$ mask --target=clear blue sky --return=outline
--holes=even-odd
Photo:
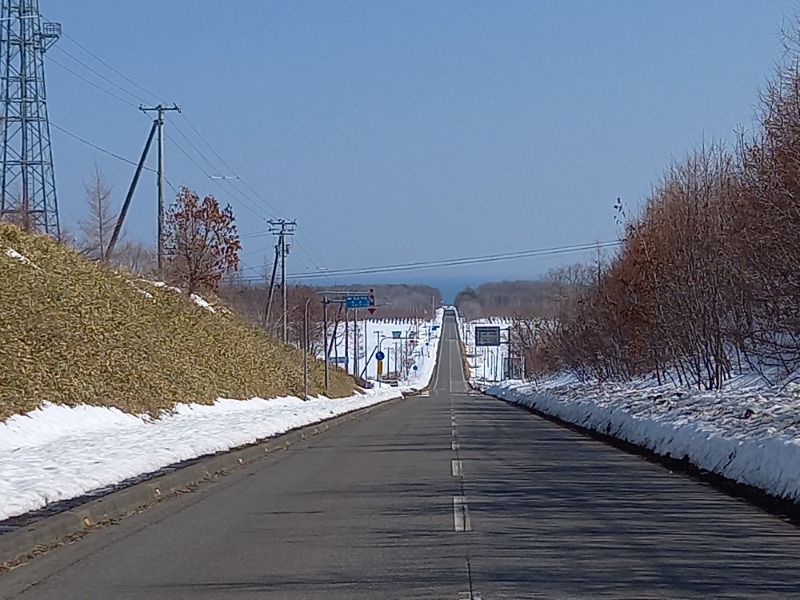
[[[731,140],[735,126],[750,127],[758,91],[780,57],[779,30],[784,19],[793,19],[798,6],[790,0],[555,1],[381,0],[216,1],[194,0],[116,2],[39,0],[45,18],[62,22],[65,37],[47,56],[127,100],[123,102],[102,93],[50,61],[47,70],[50,117],[55,124],[125,157],[137,160],[150,123],[136,108],[140,102],[74,62],[71,54],[147,101],[175,102],[220,155],[258,195],[236,193],[232,182],[214,182],[206,176],[230,174],[180,115],[168,116],[168,132],[204,169],[195,167],[171,141],[167,146],[168,179],[233,204],[244,240],[244,260],[252,275],[273,250],[264,219],[279,216],[297,219],[302,234],[290,259],[290,272],[300,272],[489,254],[614,239],[617,235],[612,207],[618,195],[633,211],[670,160],[707,139]],[[72,225],[85,210],[82,186],[96,161],[108,176],[120,204],[134,169],[55,130],[52,139],[63,224]],[[553,265],[583,257],[536,259],[393,277],[397,281],[439,278],[471,280],[534,277]],[[128,230],[132,237],[155,239],[155,177],[146,173],[135,199]],[[75,40],[156,96],[140,91],[84,53]],[[186,144],[173,123],[212,161],[210,166]]]

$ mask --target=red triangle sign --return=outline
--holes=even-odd
[[[372,315],[375,313],[376,308],[374,307],[369,307],[368,310],[371,316]]]

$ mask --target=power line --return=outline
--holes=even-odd
[[[211,152],[232,177],[224,180],[245,208],[264,220],[268,220],[271,216],[263,207],[265,206],[280,217],[285,218],[281,211],[274,205],[261,196],[249,183],[240,177],[230,165],[184,113],[181,113],[189,127],[199,139]],[[67,50],[59,47],[60,51],[104,82],[132,98],[144,103],[149,102],[139,94],[119,84]],[[113,73],[148,96],[158,98],[156,94],[145,88],[101,58],[66,33],[64,37],[74,44],[84,52]],[[129,100],[91,80],[67,66],[50,57],[50,61],[92,87],[129,106],[137,106]],[[309,239],[300,231],[296,246],[309,260],[312,265],[319,271],[322,260],[314,249]],[[227,189],[201,165],[179,144],[169,136],[167,137],[195,167],[205,176],[213,181],[224,193]],[[174,128],[201,159],[215,172],[217,166],[189,138],[176,123],[172,123]],[[119,156],[65,131],[69,135],[109,155],[134,165],[134,162]],[[174,186],[167,181],[168,185],[174,190]]]
[[[85,52],[104,66],[129,83],[138,89],[147,94],[153,99],[158,99],[159,97],[140,85],[138,83],[131,79],[85,47],[67,33],[62,33],[63,37],[69,40]]]
[[[70,137],[96,150],[125,163],[135,166],[137,166],[137,162],[122,156],[106,149],[70,131],[65,129],[50,121],[50,126]],[[165,178],[165,182],[176,194],[178,190],[169,180]],[[143,170],[156,173],[156,169],[149,167],[143,167]]]
[[[63,128],[51,121],[50,126],[70,137],[92,148],[116,159],[134,166],[137,166],[137,162],[124,157],[106,149],[86,139]],[[144,167],[145,170],[155,172],[155,169],[148,167]]]
[[[147,103],[147,100],[135,93],[134,93],[118,84],[66,50],[59,47],[55,47],[61,52],[86,69],[101,79],[124,93],[141,102]]]
[[[332,270],[309,274],[293,274],[287,275],[287,279],[310,279],[325,278],[349,275],[356,275],[377,274],[419,270],[495,262],[581,252],[619,246],[623,242],[616,240],[577,245],[528,250],[516,252],[470,257],[408,263],[368,267]]]
[[[75,71],[69,67],[58,61],[48,54],[49,55],[45,55],[48,63],[52,63],[98,90],[130,106],[134,106],[129,100],[119,95],[104,88]]]

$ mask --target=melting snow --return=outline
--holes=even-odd
[[[21,254],[15,250],[11,248],[6,248],[4,252],[9,257],[19,261],[20,262],[31,266],[40,271],[43,270],[42,269],[26,257]]]

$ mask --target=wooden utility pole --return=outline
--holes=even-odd
[[[288,221],[284,219],[278,220],[269,220],[270,232],[278,236],[276,262],[278,257],[280,258],[281,272],[282,308],[282,338],[284,343],[288,343],[288,299],[286,281],[286,257],[288,254],[290,246],[286,244],[286,238],[294,235],[297,224],[296,221]]]
[[[158,216],[157,233],[157,265],[159,277],[163,278],[164,246],[164,185],[165,181],[164,168],[164,112],[169,111],[181,111],[177,105],[167,106],[161,103],[157,106],[153,107],[140,106],[140,111],[147,112],[157,111],[157,117],[155,122],[157,125],[158,149],[157,183],[158,197],[157,212]]]

